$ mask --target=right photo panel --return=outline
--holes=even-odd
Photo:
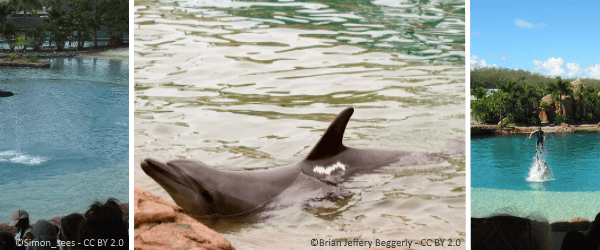
[[[472,1],[470,5],[470,50],[471,196],[471,249],[600,249],[600,238],[598,222],[600,215],[600,64],[598,47],[600,20],[597,15],[598,3],[590,1],[571,3],[555,1],[506,1],[500,2]]]

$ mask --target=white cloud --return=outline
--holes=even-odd
[[[551,57],[545,61],[533,60],[534,66],[533,71],[537,71],[543,74],[555,76],[580,77],[585,78],[589,77],[591,78],[600,79],[600,63],[593,66],[587,67],[582,68],[579,63],[567,63],[566,66],[568,72],[563,68],[564,60],[559,57],[557,58]]]
[[[476,31],[471,31],[471,35],[473,35],[477,36],[481,35],[481,33]]]
[[[500,59],[502,61],[508,61],[508,58],[505,56],[501,56]]]
[[[593,78],[600,79],[600,63],[599,63],[594,66],[589,66],[591,67],[586,68],[586,73],[590,75]]]
[[[491,66],[489,65],[487,64],[485,59],[482,59],[475,55],[472,55],[470,59],[471,59],[470,62],[471,69],[477,68],[481,68],[490,67]],[[494,63],[491,67],[497,67],[496,63],[495,65]]]
[[[567,63],[566,65],[569,70],[568,74],[567,75],[571,77],[574,76],[578,76],[582,71],[579,64],[577,63]]]
[[[533,70],[536,71],[540,72],[547,75],[552,75],[554,76],[563,75],[565,72],[563,65],[564,62],[562,58],[556,58],[552,57],[545,61],[542,61],[534,60],[534,66]]]
[[[543,23],[537,24],[530,23],[524,20],[520,19],[516,19],[515,22],[515,23],[518,27],[528,29],[541,28],[545,26],[547,26]]]

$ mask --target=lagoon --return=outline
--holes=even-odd
[[[128,202],[128,133],[129,129],[128,114],[128,64],[116,61],[68,58],[53,58],[49,69],[26,68],[0,68],[0,90],[14,92],[14,96],[0,99],[0,222],[8,222],[13,211],[20,208],[28,211],[32,224],[39,219],[49,219],[75,212],[83,213],[94,200],[104,201],[109,197],[114,197],[123,202]]]

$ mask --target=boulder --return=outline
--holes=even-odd
[[[574,217],[576,218],[573,218],[569,221],[573,228],[574,229],[578,231],[586,231],[590,228],[591,224],[591,223],[588,219],[579,217]]]
[[[571,86],[574,93],[580,92],[584,86],[579,78],[577,79],[570,83],[573,85]]]
[[[134,235],[134,249],[138,250],[167,249],[233,249],[230,242],[222,236],[191,217],[183,213],[182,208],[148,191],[136,187],[134,190],[134,222],[135,226]]]
[[[13,226],[9,226],[9,222],[1,224],[0,225],[0,232],[4,232],[5,231],[14,234],[18,233],[17,232],[17,228]],[[122,210],[124,214],[123,219],[127,221],[129,217],[129,204],[127,203],[122,203],[124,204],[120,204]],[[63,217],[55,217],[47,221],[50,223],[60,227],[60,219]],[[31,224],[32,228],[35,224]],[[68,214],[63,215],[67,217]]]
[[[498,126],[500,126],[509,118],[507,117],[503,118],[500,122],[499,120]]]
[[[572,224],[567,221],[555,221],[551,223],[552,231],[555,232],[567,232],[572,229]]]

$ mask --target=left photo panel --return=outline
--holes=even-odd
[[[113,249],[128,249],[129,149],[129,1],[117,0],[0,0],[0,237],[1,249],[37,249],[42,246],[51,249],[83,249],[109,245]]]

